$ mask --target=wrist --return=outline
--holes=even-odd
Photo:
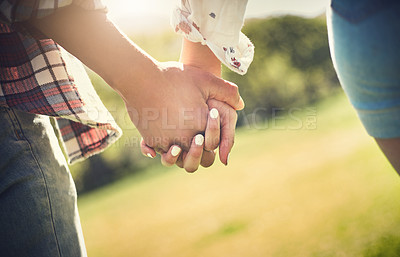
[[[184,64],[196,67],[211,73],[216,76],[221,77],[221,63],[211,50],[207,46],[200,43],[195,43],[188,40],[184,38],[183,42],[181,54],[180,58],[180,62],[184,63]]]

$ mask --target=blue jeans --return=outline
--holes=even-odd
[[[86,256],[86,252],[77,207],[77,196],[75,186],[67,165],[48,117],[18,111],[0,106],[0,246],[0,256],[19,256],[39,257],[68,256],[73,257]]]
[[[393,138],[400,137],[400,1],[396,0],[332,0],[327,15],[328,33],[332,59],[341,84],[350,101],[355,108],[368,133],[375,138]]]

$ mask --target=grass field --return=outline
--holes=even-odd
[[[297,120],[285,117],[273,124],[269,124],[270,129],[238,129],[235,146],[228,167],[219,164],[207,169],[202,168],[194,174],[188,174],[177,168],[164,168],[160,166],[83,196],[79,200],[81,219],[89,256],[192,257],[243,257],[348,256],[355,257],[400,256],[400,178],[385,160],[372,139],[367,136],[345,98],[340,95],[315,106],[316,127],[307,127],[307,111],[299,109],[296,115]]]

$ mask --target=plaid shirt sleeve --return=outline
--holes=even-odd
[[[88,10],[106,10],[106,6],[99,0],[0,0],[0,21],[6,23],[11,24],[17,22],[21,22],[26,21],[32,19],[41,18],[53,14],[58,8],[62,8],[74,4]]]
[[[120,129],[97,95],[81,63],[51,39],[39,39],[25,31],[24,33],[15,30],[12,24],[16,22],[34,18],[39,18],[52,13],[57,9],[72,4],[76,4],[88,10],[104,10],[105,6],[99,1],[93,0],[66,1],[60,0],[38,0],[34,1],[0,0],[0,105],[32,113],[51,116],[56,118],[58,128],[62,137],[62,141],[67,154],[69,163],[73,163],[100,152],[117,140],[123,134]]]

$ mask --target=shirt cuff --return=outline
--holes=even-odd
[[[218,59],[231,70],[241,75],[245,74],[253,59],[254,53],[254,46],[250,40],[240,31],[243,24],[244,14],[247,2],[244,0],[206,0],[202,1],[190,0],[182,0],[180,7],[175,8],[171,17],[171,24],[177,33],[182,35],[190,41],[197,42],[208,46]]]

